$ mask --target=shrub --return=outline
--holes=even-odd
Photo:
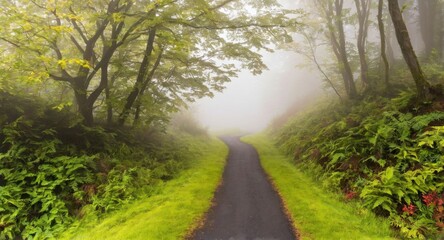
[[[443,207],[435,206],[427,206],[422,197],[433,192],[440,196],[444,191],[444,128],[442,124],[444,120],[444,113],[429,111],[424,107],[421,111],[409,108],[412,95],[408,93],[401,93],[399,97],[392,100],[381,98],[373,99],[348,106],[324,105],[297,116],[275,134],[278,143],[287,153],[295,156],[296,162],[305,166],[313,166],[313,162],[321,167],[322,175],[320,179],[326,188],[342,190],[347,197],[352,193],[360,198],[364,206],[390,218],[394,227],[398,228],[405,237],[423,238],[432,236],[443,228]]]
[[[187,166],[187,161],[199,153],[199,149],[194,149],[189,138],[179,131],[175,131],[175,135],[161,132],[155,129],[109,129],[98,126],[89,127],[82,125],[80,119],[66,108],[54,108],[37,99],[33,100],[0,92],[0,239],[53,239],[77,218],[90,216],[94,218],[115,210],[136,198],[151,194],[159,183],[172,179],[179,172]]]

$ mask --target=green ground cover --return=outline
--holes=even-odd
[[[103,219],[75,224],[73,228],[62,236],[61,239],[105,239],[109,240],[116,239],[155,239],[159,240],[164,239],[180,239],[187,235],[192,229],[198,225],[204,213],[209,209],[214,192],[220,180],[228,150],[226,146],[219,140],[214,139],[206,142],[195,142],[194,146],[202,151],[202,154],[191,162],[191,166],[173,179],[157,186],[158,192],[147,198],[139,200],[126,206],[119,210],[107,215]]]

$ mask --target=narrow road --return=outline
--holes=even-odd
[[[238,137],[223,137],[222,140],[228,145],[230,150],[226,167],[224,171],[222,184],[217,191],[214,198],[215,206],[211,208],[207,216],[206,222],[202,228],[197,230],[194,235],[194,239],[199,240],[223,240],[227,239],[232,240],[268,240],[275,239],[290,240],[295,238],[290,224],[282,209],[281,202],[276,192],[268,181],[265,173],[260,165],[258,154],[252,146],[240,141]]]

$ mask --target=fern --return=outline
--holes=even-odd
[[[444,120],[444,112],[435,112],[424,115],[421,115],[417,116],[412,119],[412,129],[416,131],[420,131],[426,127],[430,125],[430,123],[437,121],[441,121]]]
[[[444,126],[436,126],[444,120],[444,113],[436,112],[419,115],[403,111],[409,106],[414,94],[409,92],[402,92],[398,98],[387,101],[380,99],[373,102],[363,102],[356,105],[349,111],[325,108],[312,111],[310,116],[301,115],[283,128],[278,138],[277,144],[286,148],[288,153],[293,154],[296,150],[299,163],[303,166],[317,164],[323,168],[322,185],[329,188],[339,188],[345,192],[350,189],[359,192],[364,205],[378,213],[389,216],[393,219],[399,216],[399,222],[393,224],[403,229],[402,234],[406,237],[411,236],[424,237],[434,233],[438,230],[437,226],[429,223],[434,221],[430,211],[421,207],[421,195],[435,191],[439,193],[444,193],[444,157]],[[405,215],[401,210],[406,203],[418,208],[415,216]],[[407,220],[413,216],[414,221]]]

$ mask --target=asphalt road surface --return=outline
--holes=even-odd
[[[252,146],[240,141],[238,137],[223,137],[222,139],[229,147],[229,154],[227,162],[224,172],[222,185],[218,188],[214,198],[214,206],[210,209],[203,227],[197,230],[194,234],[194,239],[199,240],[263,240],[280,239],[285,240],[296,239],[291,226],[286,216],[283,211],[280,199],[267,178],[260,164],[258,155],[256,151]]]

